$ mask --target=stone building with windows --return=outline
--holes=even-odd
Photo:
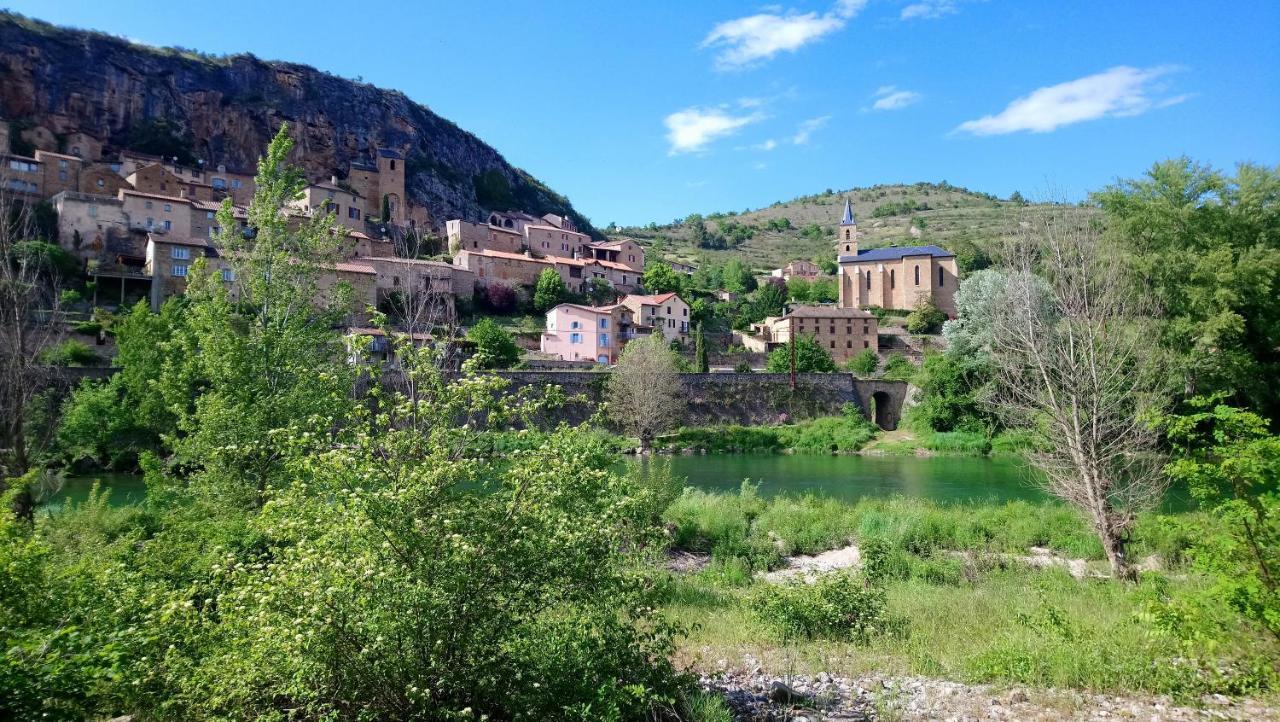
[[[638,331],[648,329],[652,332],[661,334],[667,341],[687,339],[690,329],[690,306],[675,293],[653,295],[626,295],[619,303],[632,310],[635,325]]]
[[[820,305],[794,305],[782,316],[765,318],[762,322],[752,325],[752,334],[741,334],[740,339],[749,351],[766,352],[786,344],[793,338],[810,338],[829,353],[837,364],[842,364],[867,349],[878,351],[878,322],[873,314],[859,309]]]
[[[954,254],[936,245],[898,246],[859,250],[857,224],[847,198],[843,216],[838,229],[837,246],[839,306],[843,308],[864,308],[873,307],[911,311],[925,298],[930,298],[948,318],[956,318],[956,309],[954,297],[959,281],[958,265]]]
[[[565,361],[590,360],[600,364],[609,365],[616,363],[625,344],[633,335],[633,311],[622,303],[596,307],[565,303],[548,310],[546,317],[546,324],[540,340],[540,352],[556,356]]]

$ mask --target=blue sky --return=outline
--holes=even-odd
[[[41,0],[9,3],[12,10],[60,24],[97,29],[159,45],[179,45],[217,53],[249,51],[263,58],[290,60],[398,90],[481,137],[509,159],[564,193],[597,224],[667,221],[694,212],[752,208],[818,191],[882,183],[944,180],[990,193],[1077,198],[1113,179],[1138,175],[1157,160],[1183,154],[1223,168],[1241,161],[1280,163],[1280,2],[1221,3],[1016,0],[799,0],[770,5],[721,1],[622,3],[558,0],[554,2],[442,2],[176,3]]]

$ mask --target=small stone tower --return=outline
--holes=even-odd
[[[837,257],[847,255],[854,255],[858,254],[857,225],[850,201],[846,196],[842,219],[839,224],[837,243]]]
[[[394,223],[401,223],[404,218],[403,200],[405,196],[405,168],[402,154],[394,150],[388,149],[381,149],[377,152],[378,184],[380,193],[382,197],[377,200],[380,205],[385,197],[390,214],[390,221]]]

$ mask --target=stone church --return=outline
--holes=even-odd
[[[850,201],[846,199],[837,237],[838,285],[838,306],[845,308],[877,307],[908,311],[914,309],[921,298],[930,297],[939,309],[950,318],[956,318],[956,309],[954,297],[959,280],[956,255],[936,245],[898,246],[859,250],[857,224]]]

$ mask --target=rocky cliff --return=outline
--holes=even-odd
[[[352,162],[371,162],[373,149],[391,148],[402,152],[406,160],[406,191],[412,204],[428,209],[436,226],[451,218],[478,219],[490,210],[522,209],[538,213],[570,214],[585,230],[591,226],[565,199],[504,159],[493,147],[396,91],[385,90],[293,63],[261,60],[251,55],[211,56],[175,48],[151,48],[101,33],[61,28],[10,13],[0,13],[0,116],[18,129],[43,126],[59,137],[79,130],[102,140],[110,151],[129,147],[141,128],[154,128],[159,121],[192,156],[235,169],[251,169],[282,121],[289,123],[296,141],[295,160],[314,180],[346,175]]]

